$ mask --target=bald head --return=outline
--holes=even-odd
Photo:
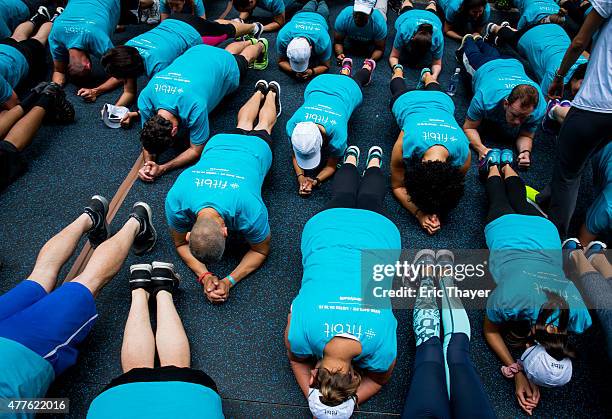
[[[189,247],[192,254],[202,263],[207,264],[220,260],[224,252],[226,239],[223,227],[213,219],[205,217],[198,217],[192,229],[189,240]]]

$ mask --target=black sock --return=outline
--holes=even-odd
[[[34,33],[37,32],[40,27],[45,23],[49,21],[49,19],[45,16],[39,13],[36,13],[35,15],[30,18],[30,20],[34,25],[35,26]]]
[[[40,97],[40,94],[33,90],[30,90],[20,101],[20,106],[24,109],[24,113],[28,113],[37,103]]]
[[[43,108],[48,112],[52,107],[54,104],[54,97],[50,95],[44,94],[40,96],[38,100],[34,106],[39,106]]]

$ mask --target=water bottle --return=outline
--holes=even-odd
[[[455,68],[455,73],[451,76],[449,84],[447,90],[447,94],[451,97],[455,95],[459,81],[460,71],[462,70],[459,68]]]

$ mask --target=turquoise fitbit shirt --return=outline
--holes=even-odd
[[[261,189],[263,181],[272,163],[272,153],[268,144],[260,138],[252,135],[230,134],[217,134],[208,141],[198,162],[181,173],[168,193],[165,205],[167,222],[173,230],[184,233],[190,231],[200,210],[207,207],[214,208],[223,218],[229,230],[242,233],[250,244],[262,243],[270,234],[267,209],[261,197]]]
[[[273,17],[283,14],[285,11],[285,4],[283,0],[257,0],[256,5],[264,10],[270,12]]]
[[[396,36],[393,45],[393,47],[399,50],[408,46],[412,38],[421,24],[429,24],[433,26],[433,30],[431,52],[434,59],[439,59],[443,56],[444,42],[442,28],[442,23],[436,14],[426,10],[412,9],[400,15],[395,22]]]
[[[52,57],[57,61],[68,61],[68,50],[74,48],[83,50],[95,56],[100,57],[113,46],[111,38],[119,21],[120,13],[120,0],[70,0],[63,13],[54,21],[48,41]]]
[[[210,135],[208,115],[218,104],[224,96],[236,90],[239,84],[240,73],[234,55],[222,49],[206,45],[199,45],[191,48],[179,57],[169,66],[155,75],[139,95],[138,104],[143,125],[149,119],[160,109],[167,110],[180,118],[182,128],[188,129],[191,143],[196,145],[204,144]]]
[[[469,142],[463,131],[459,126],[454,117],[455,106],[451,98],[443,92],[435,91],[416,90],[405,93],[397,99],[393,105],[392,111],[398,124],[404,133],[403,142],[403,157],[407,159],[414,157],[421,158],[429,148],[435,145],[442,145],[448,150],[450,161],[454,166],[463,167],[469,153]]]
[[[527,76],[521,62],[515,59],[497,59],[488,62],[479,68],[475,73],[472,80],[472,86],[474,94],[467,112],[467,118],[474,121],[486,119],[490,120],[501,126],[504,131],[515,136],[521,131],[535,132],[540,121],[545,114],[546,103],[539,86]],[[537,90],[539,95],[538,104],[529,118],[519,127],[515,128],[508,125],[505,118],[505,113],[501,104],[510,94],[513,88],[521,84],[533,85]]]
[[[362,300],[362,271],[361,266],[363,251],[378,249],[397,250],[397,257],[401,246],[400,234],[397,228],[389,219],[375,212],[358,209],[336,208],[323,211],[314,216],[305,224],[301,242],[303,273],[300,291],[292,304],[288,338],[292,353],[299,357],[322,357],[325,345],[336,335],[347,334],[359,339],[363,351],[354,360],[359,367],[370,371],[381,372],[387,371],[397,356],[397,342],[396,335],[397,321],[388,303],[386,308],[365,304]]]
[[[136,48],[144,61],[146,73],[148,77],[153,77],[155,74],[169,66],[172,62],[191,47],[202,44],[202,39],[198,32],[190,25],[182,21],[170,18],[166,19],[156,27],[126,42],[125,45]]]
[[[303,37],[309,40],[313,50],[313,56],[316,56],[322,62],[330,59],[332,54],[332,45],[327,22],[320,14],[312,12],[299,12],[287,24],[282,27],[278,33],[276,44],[277,54],[282,57],[287,57],[287,48],[292,39],[299,37]]]
[[[192,419],[200,418],[220,419],[224,418],[221,398],[214,390],[199,384],[175,381],[164,381],[162,382],[134,382],[113,387],[103,392],[92,401],[87,414],[87,419],[130,418],[138,418],[161,419],[171,418]]]
[[[193,0],[195,10],[190,9],[186,1],[181,13],[192,14],[196,16],[200,17],[205,15],[205,8],[202,0]],[[168,5],[166,0],[161,0],[159,5],[160,9],[160,13],[167,14],[171,15],[172,11]]]
[[[576,333],[581,333],[591,326],[591,318],[582,298],[574,284],[564,275],[560,238],[557,230],[553,223],[543,217],[513,214],[508,214],[494,220],[485,226],[485,234],[487,245],[490,250],[489,269],[497,286],[487,300],[487,316],[494,324],[509,321],[528,320],[535,324],[540,309],[547,299],[544,290],[555,292],[567,300],[570,308],[570,317],[568,329]]]
[[[29,69],[29,66],[23,54],[13,47],[5,44],[0,44],[0,105],[9,100],[13,91],[20,81],[24,79],[28,73]]]
[[[521,29],[526,26],[532,25],[537,23],[542,19],[549,15],[558,13],[560,6],[553,0],[513,0],[515,5],[519,10],[521,16],[517,25],[517,29]]]
[[[20,0],[0,0],[0,9],[2,12],[0,16],[0,39],[3,38],[10,37],[14,29],[21,23],[27,20],[30,16],[30,12],[26,4]]]
[[[536,26],[525,33],[520,39],[518,43],[518,50],[522,55],[526,57],[534,73],[541,83],[541,90],[543,94],[547,94],[550,85],[567,49],[569,48],[571,41],[564,29],[560,26],[555,24],[543,24]],[[564,80],[565,83],[569,82],[577,67],[582,64],[588,61],[581,55],[567,73]]]
[[[367,24],[362,27],[358,27],[355,23],[353,16],[354,13],[353,6],[346,6],[336,18],[334,28],[336,32],[344,36],[349,40],[360,42],[366,42],[379,41],[385,39],[387,35],[387,22],[382,14],[378,9],[374,9],[368,20]]]
[[[316,77],[309,83],[304,93],[304,102],[287,123],[286,128],[288,137],[290,138],[296,125],[301,122],[313,122],[325,128],[330,154],[335,157],[342,157],[347,147],[348,133],[348,122],[353,112],[362,102],[362,93],[357,83],[348,76],[337,74],[324,74]]]
[[[0,337],[0,370],[2,373],[0,376],[0,398],[12,398],[19,399],[44,397],[49,387],[55,378],[55,374],[50,363],[36,353],[21,344],[11,340]],[[34,418],[33,414],[24,414],[11,414],[11,417],[24,418]]]
[[[458,24],[463,23],[459,21],[466,18],[461,15],[461,8],[465,0],[439,0],[438,3],[444,12],[445,20],[452,24]],[[484,23],[489,21],[490,17],[490,6],[487,2],[484,8],[484,12],[480,21],[480,24]]]
[[[598,194],[595,200],[591,205],[587,212],[586,219],[586,226],[589,232],[598,235],[609,235],[612,231],[612,142],[609,142],[602,150],[598,152],[592,157],[593,173],[594,173],[593,180],[595,190]]]

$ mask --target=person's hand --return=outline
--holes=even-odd
[[[531,164],[531,151],[527,150],[523,150],[523,151],[519,153],[517,157],[518,167],[523,170],[528,170]]]
[[[219,279],[216,275],[208,275],[204,280],[204,292],[207,298],[211,303],[215,304],[219,304],[225,302],[229,294],[229,285],[223,281]]]
[[[138,177],[143,181],[148,182],[153,182],[154,178],[149,174],[149,163],[151,162],[145,162],[143,166],[139,171],[138,173]]]
[[[300,176],[298,181],[299,183],[299,194],[303,196],[311,195],[314,184],[314,179],[304,176]]]
[[[558,77],[554,76],[552,81],[549,87],[547,94],[547,96],[549,100],[554,99],[559,99],[563,96],[564,88],[564,81],[562,77]]]
[[[441,226],[438,216],[435,214],[427,214],[419,210],[416,215],[420,225],[428,234],[432,235],[436,233],[440,230]]]
[[[303,72],[298,72],[296,73],[296,77],[301,80],[307,80],[313,76],[315,71],[310,68]]]
[[[99,95],[98,90],[95,88],[82,88],[77,91],[77,96],[81,97],[85,102],[95,102],[97,98]]]
[[[130,127],[133,121],[138,118],[139,114],[138,112],[128,112],[123,118],[121,121],[121,127],[126,128]]]
[[[537,407],[540,397],[539,388],[535,385],[529,382],[529,381],[523,373],[519,373],[515,375],[515,392],[518,403],[525,412],[531,416],[535,407]]]
[[[341,66],[343,61],[345,58],[345,54],[343,53],[338,55],[337,55],[336,59],[337,61],[337,65],[340,66]]]

